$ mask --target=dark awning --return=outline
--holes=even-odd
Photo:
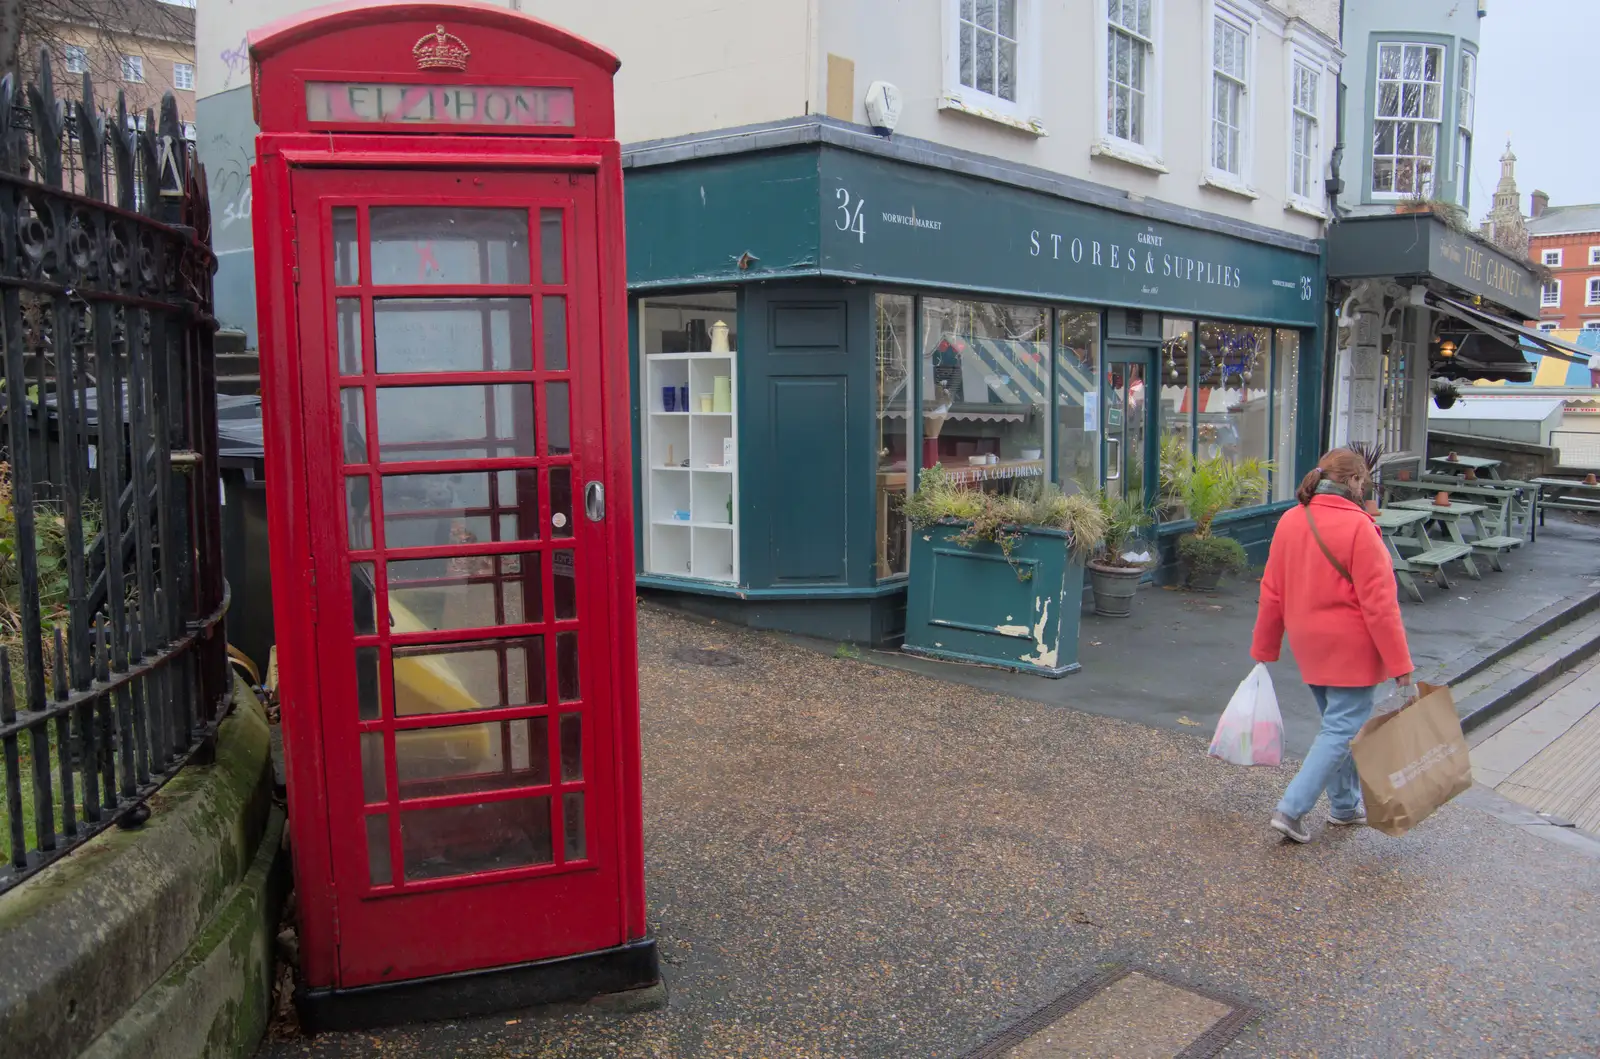
[[[1519,337],[1535,344],[1543,354],[1574,363],[1589,365],[1591,361],[1591,352],[1546,333],[1503,317],[1496,316],[1446,296],[1430,291],[1427,295],[1428,302],[1432,307],[1469,325],[1502,343],[1517,347]]]

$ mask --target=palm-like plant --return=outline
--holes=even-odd
[[[1268,491],[1268,476],[1273,469],[1271,461],[1254,458],[1232,461],[1222,454],[1202,460],[1184,452],[1182,458],[1164,459],[1163,473],[1169,498],[1180,503],[1195,523],[1194,538],[1210,538],[1213,520],[1222,512],[1244,504],[1265,499]]]

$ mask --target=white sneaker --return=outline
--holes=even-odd
[[[1368,821],[1363,807],[1356,810],[1351,816],[1341,817],[1330,811],[1327,817],[1328,824],[1338,826],[1350,826],[1365,825]]]

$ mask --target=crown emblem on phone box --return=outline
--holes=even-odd
[[[459,37],[447,32],[441,23],[434,33],[425,35],[414,44],[413,51],[419,69],[448,69],[465,71],[470,51]]]

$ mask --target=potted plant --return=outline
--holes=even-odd
[[[1458,387],[1452,380],[1444,379],[1436,379],[1432,384],[1433,402],[1441,410],[1450,409],[1456,402],[1460,396],[1460,391]]]
[[[1149,566],[1149,562],[1129,559],[1128,550],[1141,532],[1153,523],[1153,513],[1140,499],[1112,495],[1103,491],[1093,494],[1106,523],[1105,540],[1101,553],[1087,563],[1096,614],[1116,617],[1129,616],[1139,581]]]
[[[1195,525],[1194,531],[1179,538],[1177,550],[1186,572],[1186,583],[1191,589],[1210,590],[1217,586],[1223,574],[1244,569],[1247,565],[1247,555],[1237,540],[1213,535],[1213,522],[1219,513],[1247,503],[1256,502],[1266,498],[1271,462],[1253,458],[1233,462],[1221,454],[1205,459],[1187,455],[1167,469],[1167,489],[1174,502],[1180,503]]]
[[[904,651],[947,660],[973,662],[1054,677],[1078,670],[1077,645],[1085,560],[1104,543],[1106,528],[1101,508],[1090,495],[1065,495],[1058,486],[1036,479],[1022,480],[1011,495],[978,491],[938,464],[920,473],[917,489],[906,500],[905,511],[913,527]]]
[[[1377,515],[1380,509],[1378,498],[1378,479],[1379,467],[1386,451],[1381,443],[1371,442],[1352,442],[1347,446],[1364,460],[1372,493],[1366,500],[1364,505],[1369,514]]]

